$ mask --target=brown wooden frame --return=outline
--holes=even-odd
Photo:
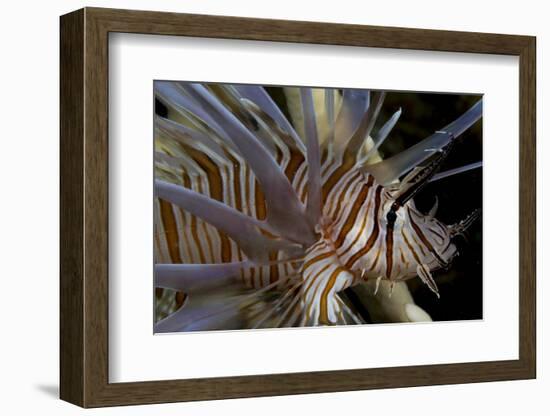
[[[274,20],[91,8],[85,8],[60,17],[61,95],[61,212],[60,395],[62,399],[84,407],[89,407],[340,391],[536,378],[535,288],[535,232],[536,228],[535,193],[535,171],[536,41],[534,37],[524,36]],[[109,32],[117,32],[272,41],[511,55],[519,56],[520,73],[519,128],[520,180],[519,356],[517,360],[300,373],[127,383],[109,383],[108,376],[108,68],[108,36]]]

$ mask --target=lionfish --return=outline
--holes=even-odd
[[[298,130],[262,86],[227,85],[157,81],[154,86],[155,97],[167,110],[167,117],[155,115],[155,283],[157,298],[155,332],[168,332],[244,328],[262,328],[357,324],[365,323],[362,316],[338,295],[344,290],[365,281],[376,282],[375,294],[381,281],[394,285],[417,276],[438,296],[438,290],[432,271],[448,267],[458,252],[452,237],[462,234],[480,214],[478,210],[456,224],[445,225],[435,217],[436,206],[425,215],[416,208],[413,198],[428,182],[476,167],[480,162],[438,174],[438,169],[451,151],[459,136],[482,117],[482,100],[454,121],[413,146],[384,160],[378,158],[378,150],[400,117],[400,109],[374,133],[374,127],[386,93],[382,91],[323,89],[320,110],[311,88],[298,88],[302,124]]]

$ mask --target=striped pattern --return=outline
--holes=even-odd
[[[398,211],[395,225],[388,224],[386,217],[394,201],[390,192],[376,182],[372,176],[351,170],[329,191],[325,208],[325,216],[330,218],[330,239],[338,260],[346,270],[360,273],[366,279],[375,279],[379,277],[394,281],[404,280],[417,274],[417,266],[424,263],[431,271],[448,263],[456,253],[456,248],[451,242],[447,227],[434,218],[428,218],[418,212],[411,200],[405,207]]]
[[[340,291],[352,286],[356,281],[356,276],[348,271],[340,262],[331,241],[322,239],[309,249],[305,257],[301,272],[304,282],[302,286],[301,303],[303,309],[302,326],[331,325],[348,322],[347,314],[351,316],[355,323],[360,322],[360,318],[351,313],[343,302],[336,294]]]
[[[279,232],[277,226],[269,223],[268,202],[252,167],[226,136],[223,119],[210,118],[206,110],[181,88],[164,85],[156,97],[168,107],[168,117],[155,119],[155,175],[156,179],[186,188],[208,197],[253,219],[266,240],[282,244],[280,249],[267,248],[266,261],[242,268],[235,280],[244,297],[258,293],[255,301],[242,303],[250,327],[327,325],[361,323],[362,319],[343,302],[337,293],[363,280],[383,278],[392,281],[408,279],[420,273],[429,280],[429,271],[447,265],[456,254],[456,247],[451,243],[449,229],[436,219],[419,213],[411,199],[397,211],[395,223],[388,223],[387,216],[395,200],[394,191],[381,185],[363,167],[366,141],[357,152],[357,132],[352,152],[344,146],[341,154],[335,153],[329,141],[320,141],[321,167],[321,217],[318,224],[310,224],[317,240],[310,245],[297,242]],[[273,159],[305,208],[308,197],[308,168],[304,143],[289,126],[281,127],[281,115],[267,104],[259,105],[268,97],[259,90],[217,85],[208,88],[208,94],[223,103],[247,130],[252,132]],[[159,264],[218,264],[250,260],[239,243],[217,228],[179,206],[163,199],[155,198],[155,261]],[[162,318],[185,306],[187,294],[165,288],[158,292],[157,318]],[[363,121],[364,129],[372,129],[371,121]],[[289,225],[301,220],[288,216]],[[219,289],[222,299],[225,287]]]
[[[252,171],[241,156],[226,146],[221,146],[228,158],[218,160],[207,155],[190,138],[169,136],[163,129],[157,129],[156,141],[157,151],[163,157],[156,157],[156,177],[191,189],[234,208],[255,219],[266,220],[266,202],[261,188]],[[206,264],[242,261],[246,257],[237,244],[221,231],[177,206],[158,198],[155,202],[155,245],[157,256],[157,263],[197,263]],[[284,137],[274,136],[274,144],[273,155],[289,181],[294,185],[303,180],[307,171],[303,154],[297,149],[288,145],[292,140],[286,134]],[[294,272],[293,265],[290,261],[278,264],[244,270],[241,277],[247,288],[260,288],[270,283]],[[273,263],[284,259],[284,253],[272,252],[268,256]]]

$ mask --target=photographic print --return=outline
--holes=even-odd
[[[369,324],[482,319],[482,96],[478,94],[367,90],[297,86],[266,86],[155,80],[154,85],[154,268],[155,333]]]

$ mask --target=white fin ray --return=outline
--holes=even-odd
[[[335,120],[334,135],[335,139],[334,146],[335,156],[342,155],[348,142],[359,126],[369,106],[370,98],[370,92],[367,90],[359,90],[345,89],[343,92],[343,97],[341,106]]]
[[[424,264],[419,264],[416,271],[418,275],[424,283],[428,286],[430,290],[436,294],[439,299],[440,296],[439,291],[436,282],[435,282],[428,266]]]
[[[176,290],[181,290],[187,293],[201,292],[235,284],[240,272],[255,266],[254,262],[248,261],[213,264],[155,264],[155,287],[166,288]]]
[[[305,244],[309,244],[315,241],[315,234],[307,219],[304,209],[296,193],[286,177],[270,154],[251,132],[241,123],[239,119],[214,97],[204,86],[196,84],[190,84],[184,87],[193,97],[209,110],[219,123],[224,125],[226,132],[251,168],[259,182],[265,197],[267,208],[267,222],[284,237]],[[294,221],[289,221],[290,217]]]
[[[312,226],[314,227],[318,224],[321,213],[321,167],[319,142],[312,96],[311,89],[307,88],[301,88],[300,91],[302,102],[302,108],[304,116],[304,129],[306,137],[307,160],[308,172],[308,192],[306,212]]]
[[[233,87],[239,92],[241,96],[253,102],[274,120],[294,139],[295,146],[305,154],[305,148],[303,143],[292,126],[276,104],[267,93],[263,87],[248,85],[238,85]]]
[[[328,152],[329,159],[331,159],[334,145],[335,135],[335,104],[334,89],[325,89],[325,109],[328,126],[327,134],[325,138],[321,142],[326,143],[326,147]]]
[[[365,170],[376,178],[377,182],[383,185],[388,185],[410,170],[417,166],[422,162],[441,150],[480,119],[482,115],[482,100],[480,100],[465,113],[456,120],[422,141],[400,153],[381,162],[371,165],[366,166]]]
[[[178,142],[197,149],[205,153],[210,157],[216,157],[220,160],[226,160],[222,147],[209,136],[199,131],[192,129],[181,124],[162,117],[156,116],[155,119],[155,129],[170,138]]]
[[[430,178],[428,182],[432,182],[458,174],[482,167],[482,161],[479,161],[456,168],[435,174],[432,178]]]
[[[180,207],[195,216],[202,219],[225,233],[237,243],[250,259],[266,261],[270,251],[288,248],[289,244],[284,242],[268,239],[259,230],[265,228],[265,224],[238,211],[220,202],[181,186],[155,179],[156,196]]]
[[[370,148],[365,157],[365,160],[369,161],[368,160],[371,156],[375,155],[379,148],[384,142],[398,121],[402,113],[401,109],[397,110],[389,120],[382,126],[373,140],[373,145],[371,149]]]
[[[223,127],[191,97],[186,93],[181,84],[171,82],[155,81],[155,95],[159,101],[180,115],[189,120],[190,114],[204,125],[200,126],[196,122],[194,127],[207,128],[212,131],[229,146],[234,148],[234,145],[225,133]]]
[[[277,286],[280,282],[276,281],[258,290],[230,297],[216,298],[216,294],[201,296],[190,296],[186,304],[177,311],[156,323],[154,333],[165,332],[192,331],[198,331],[222,329],[228,329],[227,322],[235,320],[241,315],[241,311],[249,307],[259,300],[260,295]],[[223,303],[220,299],[224,299]]]
[[[361,148],[369,137],[372,130],[376,122],[380,110],[385,98],[386,93],[382,91],[380,92],[377,91],[372,94],[372,101],[369,106],[368,109],[361,120],[355,132],[346,144],[345,153],[350,155],[356,158]]]

